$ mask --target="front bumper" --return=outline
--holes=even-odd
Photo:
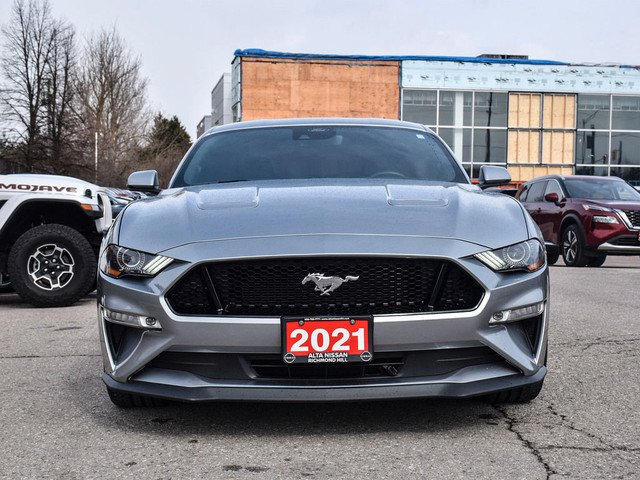
[[[277,355],[281,353],[281,319],[276,317],[181,316],[171,311],[162,295],[197,261],[210,261],[211,244],[195,244],[165,254],[186,261],[174,263],[153,279],[124,278],[115,280],[100,273],[98,282],[99,322],[105,373],[103,379],[109,388],[120,391],[187,401],[223,400],[322,401],[442,396],[465,397],[484,394],[534,383],[544,378],[547,370],[544,366],[548,327],[548,272],[546,267],[534,273],[514,272],[507,274],[495,273],[470,255],[481,250],[478,246],[450,239],[422,239],[399,237],[392,245],[387,238],[368,238],[366,253],[358,250],[359,255],[449,258],[474,277],[485,289],[484,299],[476,309],[464,312],[387,315],[374,315],[374,356],[389,354],[409,355],[413,352],[439,352],[483,348],[495,353],[498,359],[464,366],[443,373],[422,371],[416,374],[383,375],[364,378],[272,378],[245,367],[234,374],[210,375],[154,364],[154,360],[167,353],[244,356],[254,354]],[[520,322],[490,326],[489,321],[494,313],[545,301],[534,343],[529,340]],[[162,330],[127,327],[123,329],[125,341],[120,342],[116,352],[109,333],[112,326],[104,314],[104,309],[151,317],[159,320]],[[346,241],[351,239],[322,237],[322,252],[344,251],[344,246],[362,247]],[[252,247],[258,244],[256,239],[234,240],[230,251],[237,249],[260,256]],[[294,248],[297,254],[317,255],[318,248],[306,237],[302,248]]]
[[[295,385],[252,385],[227,382],[204,382],[195,378],[187,378],[182,374],[175,374],[172,379],[163,372],[147,372],[139,376],[135,380],[124,383],[117,382],[112,377],[105,373],[102,378],[107,387],[117,391],[166,399],[192,402],[213,401],[265,401],[310,402],[368,400],[377,400],[407,398],[442,397],[468,398],[532,384],[543,380],[547,372],[546,367],[542,367],[534,374],[527,377],[510,368],[497,366],[473,369],[458,372],[456,376],[449,376],[445,378],[418,378],[411,381],[393,381],[365,384],[335,384],[323,386]]]

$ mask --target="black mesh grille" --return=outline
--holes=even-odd
[[[216,313],[216,309],[209,289],[206,285],[202,269],[198,268],[192,270],[179,281],[177,285],[170,290],[166,297],[167,301],[176,313],[187,314],[201,314]]]
[[[631,235],[623,235],[609,240],[608,243],[615,245],[621,246],[625,246],[640,247],[640,242],[636,233]]]
[[[327,365],[311,364],[284,364],[281,354],[232,354],[165,351],[152,360],[146,367],[189,372],[202,377],[214,379],[249,380],[256,382],[275,379],[304,379],[309,385],[316,381],[321,382],[325,379],[343,378],[347,379],[388,378],[405,378],[443,375],[466,367],[505,362],[498,354],[487,347],[466,348],[400,352],[386,352],[374,353],[373,360],[368,363],[331,364]]]
[[[349,257],[305,258],[216,262],[197,267],[179,281],[167,294],[167,301],[176,313],[210,315],[221,313],[232,315],[282,316],[287,315],[360,315],[465,310],[474,309],[483,297],[483,290],[478,283],[458,267],[450,262],[410,258]],[[312,279],[302,283],[306,275],[317,273],[346,280],[334,291],[323,293]],[[208,282],[209,275],[213,282],[215,295]]]
[[[632,224],[636,227],[640,227],[640,210],[623,210],[623,211],[629,219]]]

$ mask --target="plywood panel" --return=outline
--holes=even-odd
[[[557,129],[573,129],[575,122],[575,95],[570,95],[544,94],[544,107],[543,124],[544,128]]]
[[[540,122],[541,96],[538,94],[509,94],[509,127],[514,128],[540,128]]]
[[[509,166],[508,168],[514,182],[524,182],[540,176],[552,174],[568,175],[572,175],[573,171],[572,167],[539,166]]]
[[[573,164],[574,138],[574,132],[550,131],[545,131],[543,134],[543,148],[542,163],[553,164]]]
[[[399,118],[399,62],[373,62],[368,64],[325,61],[317,62],[291,60],[287,61],[258,61],[242,60],[242,120],[266,118],[326,116]]]
[[[539,163],[539,153],[540,137],[538,131],[525,131],[513,130],[509,131],[508,140],[508,155],[507,160],[509,164],[528,163]]]

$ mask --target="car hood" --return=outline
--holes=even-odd
[[[476,186],[464,184],[433,184],[411,181],[388,180],[310,180],[247,182],[165,190],[157,197],[131,203],[120,216],[120,226],[117,241],[121,245],[154,253],[189,243],[245,238],[302,235],[368,235],[425,237],[458,239],[490,248],[495,248],[519,242],[529,237],[523,209],[513,198],[497,194],[485,194]]]

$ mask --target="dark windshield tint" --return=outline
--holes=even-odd
[[[171,186],[176,187],[245,180],[327,178],[370,178],[415,179],[444,182],[469,183],[457,162],[437,137],[425,131],[403,128],[359,126],[292,126],[281,127],[255,128],[217,133],[203,138],[190,153],[178,172]]]
[[[640,193],[627,183],[622,181],[603,180],[595,179],[566,179],[565,184],[569,197],[592,200],[603,200],[640,201]]]

